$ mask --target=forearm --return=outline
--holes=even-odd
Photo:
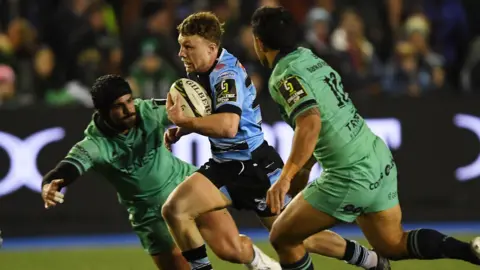
[[[54,180],[59,179],[63,179],[64,181],[62,185],[62,187],[67,186],[73,182],[80,176],[80,172],[78,170],[73,164],[66,162],[60,162],[55,168],[47,173],[43,178],[42,183],[42,187],[47,184],[48,184]]]
[[[294,134],[292,149],[289,157],[283,169],[282,173],[285,178],[291,180],[305,167],[309,172],[313,164],[310,164],[311,159],[316,143],[319,131],[318,129],[307,127],[296,127]],[[311,167],[307,169],[308,165]]]
[[[291,186],[289,192],[289,194],[293,197],[295,196],[303,190],[306,186],[309,180],[312,167],[316,163],[316,159],[313,155],[306,163],[293,178],[291,182]]]
[[[190,118],[180,127],[200,134],[205,136],[219,138],[227,138],[234,137],[237,132],[238,128],[238,121],[232,121],[231,117],[228,117],[228,113],[219,113],[201,117]]]

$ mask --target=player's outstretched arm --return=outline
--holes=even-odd
[[[57,166],[45,175],[42,182],[42,198],[45,204],[45,208],[50,208],[54,206],[58,203],[63,203],[63,194],[59,192],[63,187],[67,186],[94,166],[99,152],[97,146],[91,141],[86,139],[80,142],[79,142],[73,146],[65,158],[57,164]]]

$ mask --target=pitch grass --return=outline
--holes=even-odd
[[[11,270],[123,270],[154,270],[154,265],[140,247],[116,247],[114,248],[66,249],[19,251],[12,251],[0,250],[0,269]],[[453,270],[457,269],[468,270],[478,269],[477,267],[461,261],[447,260],[426,261],[410,260],[412,261],[392,262],[392,269],[399,270],[426,270],[430,269],[441,270]],[[339,269],[337,270],[360,269],[348,265],[343,262],[336,260],[315,255],[313,255],[313,259],[316,269]],[[236,270],[245,269],[243,266],[226,263],[219,260],[214,255],[210,253],[210,257],[215,270]],[[275,253],[269,244],[265,242],[258,242],[258,246],[276,259]],[[465,236],[459,238],[468,241],[473,237]],[[366,244],[363,240],[359,242]]]

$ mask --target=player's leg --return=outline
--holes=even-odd
[[[353,241],[343,238],[339,235],[329,230],[323,230],[309,237],[302,242],[308,252],[343,260],[350,264],[364,267],[368,269],[375,264],[374,258],[376,254],[371,255],[371,260],[363,260],[366,256],[360,256],[359,254],[363,251],[367,254],[373,252]],[[309,175],[308,171],[302,175],[296,175],[288,194],[291,196],[295,196],[304,189],[308,181]],[[265,227],[270,231],[274,222],[279,216],[273,216],[267,207],[264,211],[257,211],[257,214]],[[278,179],[278,174],[270,174],[266,171],[272,185]],[[290,251],[294,258],[296,253],[304,250],[297,247],[293,247]],[[288,253],[290,248],[286,247],[283,252]],[[288,202],[288,197],[285,203],[286,205]]]
[[[375,267],[379,264],[379,258],[376,253],[354,242],[343,238],[333,233],[323,231],[335,225],[338,221],[353,222],[362,211],[361,205],[369,205],[368,197],[359,195],[363,194],[363,186],[337,175],[324,174],[312,183],[290,203],[274,224],[271,234],[271,239],[280,256],[285,258],[285,263],[290,263],[298,258],[299,254],[291,250],[302,250],[297,247],[303,242],[310,252],[343,260],[351,264],[368,269]],[[320,243],[325,240],[331,241],[333,248]]]
[[[150,254],[153,260],[158,269],[163,270],[167,270],[171,269],[176,270],[191,270],[190,266],[182,254],[179,248],[176,247],[169,251],[165,251],[154,254]]]
[[[443,234],[435,230],[423,228],[406,232],[403,229],[401,224],[402,214],[399,203],[393,207],[379,212],[368,213],[358,217],[357,222],[362,229],[369,242],[379,254],[392,260],[413,259],[421,259],[426,260],[450,258],[462,260],[473,264],[480,265],[480,261],[477,254],[469,243],[463,242],[452,237]]]
[[[179,185],[170,195],[162,208],[162,215],[166,221],[172,235],[183,254],[192,267],[192,269],[212,269],[207,256],[206,249],[203,238],[199,231],[195,222],[196,218],[205,213],[225,208],[231,203],[218,189],[210,180],[200,173],[196,172]]]
[[[327,229],[335,225],[337,220],[333,217],[312,207],[304,198],[303,194],[298,194],[290,203],[279,216],[273,225],[270,234],[270,240],[278,255],[283,269],[314,269],[311,260],[303,244],[304,240],[319,232]]]
[[[179,248],[175,244],[173,239],[170,234],[166,223],[159,214],[159,207],[146,206],[138,205],[127,207],[127,209],[130,214],[130,220],[133,230],[139,238],[144,249],[152,258],[158,269],[164,270],[168,269],[179,270],[189,270],[190,266],[187,261],[183,256]]]
[[[249,237],[239,234],[237,227],[231,215],[226,209],[214,211],[203,214],[196,219],[197,226],[204,240],[212,250],[220,259],[234,263],[245,264],[250,263],[253,259],[254,254],[252,241]]]
[[[463,260],[475,264],[480,264],[480,261],[472,249],[471,245],[453,238],[431,229],[420,229],[407,232],[404,231],[401,224],[402,214],[398,199],[397,186],[397,168],[386,145],[378,139],[374,147],[374,152],[376,159],[371,159],[372,165],[379,167],[382,172],[378,181],[370,185],[370,189],[375,199],[369,206],[366,212],[357,218],[357,222],[361,228],[370,243],[378,253],[386,257],[397,260],[404,259],[433,259],[450,258]]]

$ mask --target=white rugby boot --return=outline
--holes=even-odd
[[[282,269],[279,263],[267,255],[260,249],[257,246],[253,245],[254,253],[254,260],[250,264],[246,264],[247,269],[252,270],[280,270]]]

